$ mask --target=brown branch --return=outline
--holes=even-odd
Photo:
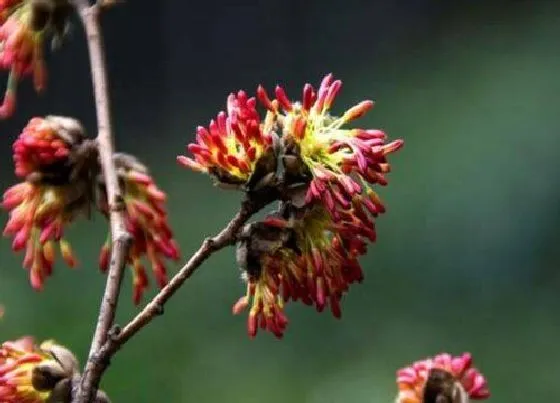
[[[246,222],[257,212],[274,199],[275,195],[270,194],[264,199],[254,199],[248,198],[243,202],[239,211],[223,230],[211,238],[206,238],[199,248],[190,258],[184,266],[177,272],[166,286],[120,331],[107,340],[100,352],[99,356],[105,363],[132,337],[153,320],[156,316],[161,315],[165,304],[194,272],[199,268],[202,263],[218,250],[235,243],[239,232]]]
[[[103,43],[98,20],[100,5],[90,5],[89,0],[74,0],[75,6],[80,15],[85,30],[89,53],[97,117],[98,132],[97,140],[101,164],[105,182],[110,214],[110,221],[112,241],[112,248],[110,265],[104,293],[100,308],[99,315],[88,358],[84,371],[81,384],[75,395],[73,403],[89,403],[95,394],[104,367],[97,359],[99,351],[107,339],[108,332],[113,324],[119,295],[125,259],[130,241],[130,235],[126,232],[123,210],[123,201],[113,159],[114,150],[110,116],[110,111],[107,76]]]

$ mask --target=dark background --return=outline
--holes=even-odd
[[[295,96],[305,82],[318,83],[324,74],[332,71],[345,82],[335,112],[364,98],[376,99],[378,105],[359,125],[385,129],[392,138],[405,138],[405,148],[392,158],[391,186],[379,190],[389,210],[378,221],[379,239],[363,262],[367,280],[345,297],[341,322],[302,306],[289,306],[290,326],[283,342],[263,333],[251,342],[245,335],[245,316],[232,317],[231,304],[244,292],[231,249],[220,253],[205,264],[168,305],[164,315],[129,343],[115,359],[102,384],[116,402],[357,402],[391,402],[396,392],[394,370],[412,361],[445,350],[456,354],[470,350],[489,381],[494,402],[556,401],[560,368],[560,255],[559,120],[560,82],[560,1],[352,1],[276,0],[187,2],[129,0],[104,17],[117,149],[132,152],[148,164],[161,187],[168,192],[171,220],[185,257],[198,247],[201,240],[221,228],[236,210],[240,195],[214,189],[207,178],[177,167],[175,157],[193,137],[194,129],[224,108],[227,93],[242,88],[252,92],[260,82],[271,88],[279,81]],[[60,264],[41,295],[31,290],[19,256],[12,255],[7,238],[0,243],[0,301],[7,309],[0,327],[2,340],[33,333],[38,339],[53,338],[71,348],[85,360],[105,279],[97,270],[97,254],[105,235],[105,221],[98,216],[91,225],[77,224],[69,233],[82,265],[73,272]],[[48,114],[71,115],[82,120],[92,135],[95,125],[87,56],[80,25],[76,24],[61,50],[49,58],[49,85],[46,93],[37,97],[26,80],[21,87],[16,117],[0,123],[0,181],[3,189],[14,183],[10,144],[31,116]],[[130,296],[130,276],[128,272],[117,322],[123,323],[136,312]]]

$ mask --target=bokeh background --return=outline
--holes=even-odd
[[[393,156],[389,187],[379,190],[389,209],[378,221],[379,239],[363,263],[367,281],[353,288],[344,301],[342,321],[302,306],[289,306],[290,325],[283,342],[263,333],[251,342],[245,334],[245,316],[231,316],[231,304],[244,292],[231,249],[221,252],[205,264],[167,306],[164,314],[119,352],[102,383],[115,402],[239,402],[364,403],[391,402],[395,393],[394,370],[412,361],[444,350],[456,353],[470,350],[489,381],[495,402],[557,401],[560,370],[560,192],[559,187],[560,1],[382,1],[324,0],[210,1],[202,2],[129,0],[104,16],[117,147],[135,154],[148,164],[161,187],[168,192],[171,220],[185,257],[197,248],[202,239],[220,229],[235,211],[241,196],[215,189],[208,179],[177,167],[175,157],[193,137],[195,125],[204,124],[224,106],[227,94],[242,87],[252,92],[258,83],[286,85],[289,95],[298,93],[305,82],[318,83],[324,74],[332,71],[345,82],[337,110],[369,97],[378,104],[360,125],[385,129],[392,138],[405,138],[405,149]],[[7,238],[0,242],[0,301],[7,309],[0,326],[2,340],[30,333],[41,339],[54,338],[70,347],[85,360],[105,279],[97,270],[97,254],[107,226],[100,216],[89,225],[79,224],[69,232],[82,266],[72,272],[60,263],[41,294],[31,290],[19,256],[12,254]],[[76,24],[63,48],[49,60],[49,91],[37,98],[26,81],[21,87],[17,116],[0,124],[0,182],[3,189],[14,183],[10,144],[31,115],[56,114],[77,116],[93,134],[95,125],[86,51],[80,26]],[[129,273],[117,319],[122,324],[137,311],[131,301]]]

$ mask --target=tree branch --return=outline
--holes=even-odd
[[[132,337],[153,320],[156,316],[161,315],[165,304],[183,284],[200,266],[204,261],[217,251],[236,242],[238,233],[248,220],[256,213],[267,205],[274,198],[271,194],[265,199],[254,199],[248,198],[244,200],[239,211],[223,230],[211,238],[206,238],[199,248],[190,258],[184,266],[177,272],[166,286],[120,331],[107,340],[100,352],[99,356],[105,363]]]
[[[84,371],[81,384],[75,396],[74,403],[89,403],[95,394],[102,373],[99,369],[102,365],[97,358],[101,348],[106,341],[108,333],[114,321],[116,307],[118,302],[123,271],[130,242],[130,236],[126,230],[123,212],[124,207],[113,158],[114,150],[110,116],[110,107],[108,91],[108,84],[103,43],[98,20],[100,5],[90,5],[89,0],[74,0],[74,4],[81,18],[85,30],[88,46],[96,107],[98,131],[97,140],[101,164],[105,182],[109,208],[112,243],[111,259],[104,293],[100,308],[99,315],[88,358]]]

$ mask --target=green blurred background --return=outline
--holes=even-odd
[[[394,370],[414,360],[443,351],[474,353],[475,361],[488,378],[494,402],[558,401],[560,314],[560,192],[559,187],[560,1],[337,1],[293,0],[184,2],[131,0],[105,15],[117,148],[136,154],[150,166],[161,187],[168,192],[171,221],[185,257],[197,248],[203,238],[218,231],[236,210],[241,195],[217,190],[206,178],[176,167],[175,157],[193,137],[195,125],[204,124],[224,106],[228,92],[242,88],[252,91],[261,82],[270,88],[279,81],[294,95],[305,82],[317,83],[330,70],[345,82],[336,111],[367,97],[377,100],[377,106],[360,125],[385,129],[392,138],[405,138],[405,149],[393,156],[389,187],[379,190],[389,209],[378,221],[378,240],[362,263],[367,277],[345,297],[341,322],[303,306],[289,305],[290,325],[283,341],[261,332],[253,342],[246,337],[245,316],[231,316],[231,305],[244,291],[231,249],[223,251],[207,262],[166,307],[165,313],[123,349],[114,360],[102,384],[115,402],[300,402],[304,403],[391,402],[396,392]],[[97,254],[105,235],[105,221],[98,216],[90,225],[78,224],[69,232],[82,266],[72,272],[60,263],[41,294],[31,290],[19,256],[12,254],[7,238],[0,243],[0,301],[7,309],[0,325],[1,339],[12,339],[24,334],[56,339],[72,348],[84,361],[87,354],[105,278],[97,272]],[[32,114],[76,115],[93,132],[94,122],[86,52],[80,27],[76,24],[63,49],[49,60],[50,81],[47,93],[37,98],[26,83],[22,84],[16,118],[0,123],[0,182],[3,189],[14,183],[10,144]],[[122,324],[137,312],[131,301],[130,277],[128,272],[117,320]]]

